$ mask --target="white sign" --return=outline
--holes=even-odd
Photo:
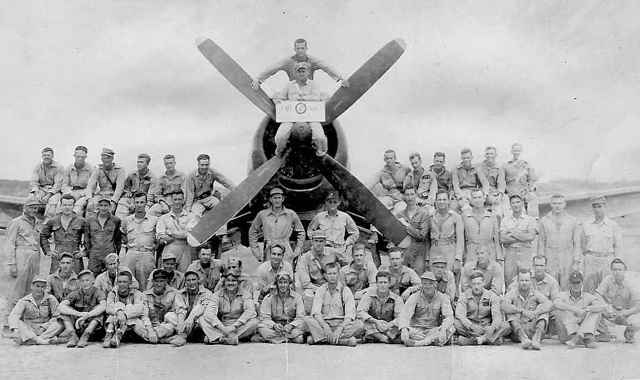
[[[325,103],[322,101],[283,101],[276,104],[276,122],[325,122]]]

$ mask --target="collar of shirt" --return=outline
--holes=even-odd
[[[490,162],[485,159],[482,163],[483,166],[489,168],[496,168],[498,167],[497,163],[493,162],[493,163]]]
[[[440,172],[438,172],[434,165],[430,165],[429,169],[430,169],[431,173],[432,172],[437,176],[439,176],[445,173],[446,171],[446,167],[444,166],[442,167]]]
[[[24,221],[28,223],[32,226],[35,226],[38,222],[39,220],[36,218],[30,219],[25,213],[21,214],[19,218]]]
[[[240,298],[244,299],[247,298],[251,298],[251,295],[246,292],[245,290],[238,287],[234,299]],[[232,300],[225,287],[220,292],[220,296],[224,298],[225,298],[231,302]]]
[[[196,295],[197,296],[206,293],[207,289],[202,285],[199,285],[198,291]],[[186,287],[178,291],[178,293],[188,296],[188,290]]]
[[[86,161],[80,171],[90,171],[91,165],[88,163]],[[70,165],[70,169],[69,170],[74,172],[78,172],[77,167],[76,169],[75,163]]]
[[[165,172],[161,177],[161,178],[165,178],[170,180],[177,177],[182,176],[182,173],[176,170],[174,174],[171,176],[168,175],[166,171]]]
[[[52,277],[57,278],[63,281],[65,280],[60,277],[61,270],[59,267],[55,272],[51,274]],[[72,270],[70,277],[66,280],[68,281],[74,279],[78,280],[77,279],[77,275]]]
[[[41,168],[46,171],[49,168],[57,168],[61,165],[55,161],[51,161],[53,162],[46,168],[45,169],[44,163],[41,162],[39,165],[40,167]]]
[[[454,279],[454,273],[449,270],[445,270],[445,271],[440,279],[435,281],[449,281],[453,279]]]
[[[349,273],[358,273],[361,271],[367,271],[368,269],[367,263],[365,262],[362,268],[358,270],[354,268],[354,263],[351,263],[348,268],[349,268]]]
[[[25,298],[25,300],[31,303],[37,307],[40,305],[42,305],[43,302],[51,298],[54,298],[54,296],[45,293],[40,303],[41,304],[38,304],[33,295],[33,293],[29,293]]]
[[[482,288],[483,292],[481,296],[480,297],[481,300],[486,299],[490,299],[490,295],[489,292],[491,291],[484,288]],[[472,289],[468,289],[470,290],[467,296],[466,295],[467,299],[473,299],[476,297],[471,290]]]
[[[277,214],[274,211],[272,207],[269,208],[267,214],[268,215],[273,215],[277,217],[281,215],[286,215],[290,213],[290,210],[283,206],[282,211]]]
[[[383,172],[384,172],[392,174],[403,167],[401,163],[397,161],[396,160],[393,170],[386,165],[380,170]]]
[[[176,215],[172,208],[171,211],[169,213],[173,218],[178,219],[181,217],[189,215],[187,211],[183,208],[180,214],[181,215]]]
[[[146,174],[142,176],[140,174],[138,171],[131,173],[132,177],[138,177],[141,179],[151,179],[152,177],[153,176],[151,171],[149,169]]]
[[[610,219],[605,217],[601,223],[596,222],[595,217],[590,221],[590,224],[594,224],[598,226],[607,225],[607,226],[611,226],[612,224]]]
[[[493,215],[492,214],[490,211],[486,210],[484,210],[482,217],[483,218],[489,218]],[[475,220],[475,214],[474,214],[471,212],[470,212],[466,214],[467,219],[468,218],[474,218]]]
[[[156,297],[163,297],[168,294],[177,290],[173,288],[167,285],[166,285],[163,293],[159,295],[155,293],[153,288],[148,289],[143,293],[146,295],[152,295]]]
[[[392,298],[390,299],[396,300],[400,298],[400,296],[390,290],[389,289],[387,296],[387,298]],[[380,295],[379,295],[377,290],[374,290],[369,292],[369,296],[372,298],[376,298],[380,299]]]
[[[121,168],[118,164],[114,163],[113,162],[111,169],[108,169],[104,168],[103,164],[98,164],[98,166],[100,169],[104,169],[106,171],[110,171],[118,169],[122,169]]]
[[[199,170],[197,168],[195,172],[197,178],[202,176],[206,177],[210,175],[213,176],[214,173],[213,172],[211,168],[209,168],[205,174],[201,174]]]

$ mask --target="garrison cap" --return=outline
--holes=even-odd
[[[162,253],[162,260],[177,259],[177,257],[176,253],[171,250],[166,249],[166,246]]]
[[[112,157],[114,157],[115,153],[112,149],[107,148],[103,148],[101,155],[106,155]]]
[[[592,197],[590,200],[591,205],[600,204],[606,204],[607,202],[606,198],[603,196],[599,196],[601,197]]]
[[[438,263],[443,263],[447,264],[447,260],[442,256],[435,256],[431,261],[431,263],[432,265]]]
[[[199,274],[196,270],[190,269],[188,269],[184,274],[184,278],[185,278],[190,274],[195,274],[199,279]]]
[[[109,253],[104,259],[105,264],[110,263],[114,263],[118,261],[118,255],[115,253]]]
[[[36,275],[31,282],[33,284],[37,282],[42,282],[46,284],[48,282],[46,278],[40,275]]]
[[[274,188],[270,191],[269,195],[270,197],[274,195],[279,194],[284,195],[284,193],[282,189],[278,188]]]
[[[524,201],[523,197],[519,194],[513,194],[509,196],[509,198],[510,202],[513,198],[518,198],[522,201]]]
[[[41,204],[38,200],[34,199],[29,199],[25,202],[24,206],[27,207],[25,206],[41,205]]]
[[[425,271],[421,276],[420,278],[422,279],[426,279],[434,281],[438,281],[437,280],[433,272],[431,272]]]
[[[309,63],[305,62],[298,62],[297,64],[296,62],[294,69],[297,71],[302,68],[309,69],[310,67]]]
[[[84,270],[80,271],[78,275],[76,276],[80,279],[83,275],[88,274],[94,275],[92,271],[88,269],[82,269]]]
[[[325,231],[319,230],[315,230],[317,231],[313,231],[312,234],[311,238],[314,239],[322,239],[326,240],[326,236],[324,232]]]
[[[340,200],[340,198],[337,192],[333,191],[332,191],[327,195],[326,200],[327,201],[332,200],[330,199]]]
[[[572,283],[578,283],[583,281],[583,277],[582,273],[575,271],[569,275],[569,282]]]

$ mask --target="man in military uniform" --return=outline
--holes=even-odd
[[[182,290],[178,291],[175,302],[178,321],[176,329],[176,335],[169,342],[176,347],[183,346],[187,343],[187,339],[197,342],[203,342],[204,338],[203,325],[207,323],[203,318],[205,312],[214,295],[199,282],[199,273],[189,269],[185,273],[185,286]]]
[[[485,196],[481,189],[476,189],[471,192],[471,204],[472,208],[462,214],[464,228],[465,246],[465,252],[463,256],[463,265],[469,262],[476,261],[476,253],[478,249],[484,249],[492,261],[502,264],[504,260],[503,252],[499,236],[499,225],[498,218],[491,212],[484,209]]]
[[[437,256],[443,256],[447,261],[447,268],[450,268],[456,277],[456,284],[459,284],[461,267],[464,248],[464,227],[462,219],[459,214],[450,209],[449,193],[439,190],[436,195],[436,212],[431,216],[429,228],[431,243],[429,255],[431,259]]]
[[[258,332],[262,339],[270,343],[281,343],[285,342],[300,343],[304,343],[303,336],[304,330],[304,318],[305,314],[303,301],[299,294],[291,290],[293,279],[291,273],[286,271],[280,271],[276,276],[274,287],[264,299],[261,304],[260,309]]]
[[[185,273],[185,285],[186,283],[186,272],[192,271],[198,274],[199,283],[205,288],[213,293],[214,292],[223,272],[223,265],[221,260],[217,259],[212,259],[212,253],[211,246],[206,243],[199,247],[199,259],[192,262]]]
[[[420,278],[414,270],[404,265],[403,264],[403,253],[401,249],[397,248],[393,248],[389,253],[389,265],[381,265],[378,269],[378,271],[387,271],[390,275],[390,283],[389,287],[391,291],[402,297],[402,301],[406,301],[410,295],[417,291],[421,287],[421,282]]]
[[[194,250],[187,242],[187,237],[189,233],[198,223],[198,217],[192,213],[183,208],[184,200],[184,195],[180,190],[176,190],[171,196],[171,203],[172,201],[171,211],[161,216],[158,221],[156,229],[158,242],[164,245],[163,253],[169,252],[176,256],[178,270],[185,271],[191,263]]]
[[[523,212],[524,205],[522,196],[518,194],[513,194],[509,197],[512,210],[512,214],[504,217],[501,222],[499,234],[504,250],[504,273],[505,281],[509,281],[516,276],[518,272],[522,269],[530,270],[532,261],[532,243],[536,236],[538,231],[537,223],[535,219]]]
[[[119,252],[122,240],[121,225],[121,220],[110,213],[110,198],[106,196],[102,196],[98,202],[98,210],[97,214],[86,218],[84,227],[85,239],[84,244],[89,257],[88,268],[97,276],[105,270],[104,258],[110,253]]]
[[[72,164],[64,170],[64,182],[60,192],[64,195],[71,195],[74,201],[73,212],[78,216],[83,217],[88,200],[86,188],[87,188],[91,174],[94,170],[94,166],[85,161],[87,156],[88,150],[85,146],[76,146],[74,154],[74,163]],[[58,211],[59,213],[60,208],[59,206]]]
[[[389,290],[390,281],[391,275],[385,271],[376,272],[375,283],[376,286],[369,289],[365,292],[357,307],[357,316],[364,324],[364,339],[371,342],[390,343],[397,343],[399,333],[398,326],[398,320],[404,304],[401,298],[396,294]]]
[[[49,147],[45,147],[42,151],[42,162],[35,167],[32,173],[27,200],[37,200],[38,204],[45,205],[45,217],[50,217],[55,214],[61,195],[61,190],[64,183],[64,168],[58,163],[53,160],[54,154],[53,149]]]
[[[117,287],[117,273],[125,271],[131,272],[128,267],[120,266],[118,256],[114,251],[105,257],[104,261],[106,270],[95,277],[94,286],[107,294],[113,289]],[[139,285],[135,277],[132,277],[131,287],[135,289],[139,289]]]
[[[376,276],[377,270],[373,264],[373,263],[365,261],[365,246],[361,243],[355,243],[353,251],[353,261],[352,263],[341,268],[339,272],[339,280],[341,284],[347,286],[352,291],[355,300],[357,304],[370,287],[374,285],[376,281]]]
[[[403,200],[401,192],[405,178],[410,169],[403,166],[400,162],[396,161],[396,152],[390,149],[384,152],[384,158],[385,166],[376,174],[374,179],[369,183],[368,188],[372,190],[377,195],[379,200],[395,215],[407,206]],[[382,189],[378,189],[378,184]]]
[[[201,154],[197,156],[198,168],[188,175],[186,187],[185,209],[195,214],[199,217],[203,216],[205,212],[211,209],[220,202],[221,196],[214,187],[216,181],[231,191],[235,188],[235,184],[221,173],[210,167],[210,156],[206,154]],[[226,227],[224,227],[216,234],[226,234]]]
[[[504,208],[507,206],[508,200],[505,196],[505,192],[506,186],[504,168],[500,167],[496,162],[497,153],[497,149],[492,146],[485,147],[485,159],[478,167],[486,178],[488,183],[488,193],[486,197],[485,204],[496,218],[501,219],[505,212]]]
[[[162,262],[163,275],[165,278],[165,282],[167,286],[178,290],[182,289],[184,285],[184,275],[182,272],[175,269],[177,264],[176,257],[173,252],[169,252],[163,251],[161,256]],[[149,289],[153,286],[153,271],[147,280],[147,284],[146,288]]]
[[[137,171],[130,174],[126,177],[123,189],[122,197],[119,199],[115,214],[118,217],[123,220],[133,212],[135,208],[133,197],[138,193],[142,193],[146,195],[146,207],[145,211],[149,209],[155,202],[156,197],[158,197],[158,190],[157,179],[153,173],[149,170],[149,165],[152,157],[145,153],[140,153],[137,158]]]
[[[129,268],[140,285],[140,291],[146,290],[146,281],[156,264],[155,254],[157,217],[147,215],[145,209],[147,204],[145,193],[139,192],[134,195],[135,213],[126,217],[122,222],[121,226],[122,238],[126,251],[123,258],[123,265]]]
[[[86,190],[86,196],[89,200],[87,207],[87,217],[94,215],[100,199],[107,199],[110,203],[108,212],[114,213],[123,192],[126,176],[124,169],[113,162],[115,153],[110,148],[103,148],[101,155],[101,163],[92,171]]]
[[[312,236],[313,232],[317,230],[322,230],[326,237],[326,244],[339,251],[348,259],[351,254],[351,247],[358,241],[359,231],[357,226],[351,217],[345,212],[338,210],[341,201],[338,193],[332,191],[328,195],[325,201],[325,205],[326,211],[319,212],[312,220],[307,229],[308,236]],[[345,232],[348,236],[345,240]]]
[[[178,323],[175,300],[177,293],[176,289],[167,285],[167,278],[165,270],[161,269],[156,269],[151,273],[152,281],[152,285],[142,294],[148,310],[149,323],[152,327],[149,331],[150,341],[155,340],[160,343],[169,343],[170,338],[173,334]]]
[[[438,184],[434,174],[430,170],[426,170],[422,165],[421,155],[418,153],[411,153],[409,158],[412,170],[408,172],[403,182],[403,190],[409,187],[416,189],[416,205],[426,208],[430,212],[434,210],[435,195],[438,189]]]
[[[76,274],[73,270],[73,255],[65,251],[61,256],[59,267],[57,270],[48,276],[47,293],[54,295],[59,302],[61,302],[72,292],[79,288],[79,280]]]
[[[293,270],[291,264],[283,260],[285,249],[282,244],[277,243],[269,246],[270,254],[270,260],[260,265],[256,270],[257,280],[253,298],[258,306],[264,297],[276,289],[277,285],[276,277],[278,273],[287,272],[293,277]]]
[[[159,217],[164,214],[168,213],[171,209],[172,203],[172,195],[178,192],[182,192],[183,198],[186,191],[187,176],[183,172],[176,170],[175,165],[176,163],[175,156],[171,154],[166,154],[164,158],[165,173],[158,178],[157,189],[157,196],[155,199],[155,204],[149,209],[148,213],[153,216]]]
[[[497,262],[492,261],[485,249],[479,248],[476,253],[476,261],[467,262],[463,267],[461,279],[461,286],[462,292],[464,292],[471,288],[471,281],[470,277],[473,272],[480,271],[483,275],[484,285],[485,289],[493,291],[498,296],[502,296],[505,284],[503,268]]]
[[[452,179],[455,196],[458,204],[455,210],[465,211],[470,208],[471,192],[476,189],[482,189],[484,195],[487,196],[489,192],[489,184],[482,170],[472,162],[473,157],[470,149],[466,148],[461,151],[461,157],[462,163],[452,170]]]
[[[410,240],[409,246],[404,249],[404,263],[420,274],[425,271],[425,263],[427,252],[427,241],[429,237],[430,219],[429,213],[425,208],[419,207],[416,203],[416,190],[411,187],[406,187],[403,192],[403,199],[406,204],[406,208],[395,215],[405,227]]]
[[[521,144],[515,143],[512,145],[511,152],[513,157],[503,168],[505,173],[506,193],[510,199],[512,195],[519,194],[523,200],[525,212],[537,220],[539,216],[538,201],[536,193],[536,187],[537,177],[533,168],[527,161],[520,159],[523,150]]]
[[[311,311],[314,298],[317,290],[327,281],[321,269],[329,263],[339,263],[338,253],[335,249],[325,246],[326,238],[322,231],[316,230],[312,236],[312,244],[311,249],[302,255],[296,268],[300,284],[303,291],[303,299],[307,313]]]
[[[80,246],[84,232],[85,219],[79,214],[73,213],[75,198],[70,194],[64,194],[61,199],[61,212],[48,219],[45,224],[40,237],[40,243],[43,253],[52,257],[50,270],[52,274],[58,269],[59,261],[63,252],[71,253],[72,257],[74,271],[78,273],[82,270],[84,266],[82,258],[86,255],[85,251],[81,250]],[[49,240],[53,236],[54,248],[52,251]]]

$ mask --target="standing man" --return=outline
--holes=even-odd
[[[24,206],[24,210],[22,215],[12,220],[7,226],[5,239],[4,250],[7,260],[6,262],[9,268],[9,274],[12,280],[9,286],[6,308],[6,314],[10,312],[19,300],[28,294],[34,277],[39,273],[40,267],[40,232],[42,229],[42,224],[40,220],[36,218],[40,203],[37,199],[27,199]]]
[[[207,154],[201,154],[197,156],[198,168],[187,177],[185,208],[199,217],[202,217],[204,213],[211,209],[220,202],[221,197],[214,187],[216,181],[231,191],[235,188],[235,184],[221,173],[210,167],[210,156]],[[224,227],[224,234],[226,234],[226,227]],[[222,233],[223,228],[218,231]]]
[[[414,270],[404,265],[403,254],[402,250],[398,248],[393,248],[389,253],[389,265],[387,266],[381,265],[378,269],[378,271],[387,271],[390,275],[390,281],[389,289],[393,292],[402,297],[402,301],[406,301],[410,295],[417,291],[421,287],[421,282],[420,278]]]
[[[447,267],[452,269],[452,271],[456,277],[456,284],[460,283],[460,275],[464,246],[464,227],[462,219],[460,215],[450,209],[450,202],[449,195],[446,191],[439,190],[436,195],[436,211],[430,219],[430,236],[431,240],[430,255],[430,260],[437,256],[443,256],[447,261]]]
[[[42,151],[42,162],[35,167],[32,173],[27,200],[36,200],[42,205],[46,205],[45,212],[46,219],[54,215],[61,196],[61,190],[64,183],[64,168],[58,163],[53,160],[54,154],[53,149],[49,147],[45,147]]]
[[[402,299],[396,294],[389,290],[390,278],[390,274],[385,271],[381,271],[376,274],[375,281],[376,286],[365,293],[357,307],[357,316],[364,324],[364,339],[375,342],[386,343],[396,343],[399,332],[398,328],[399,318],[404,305]]]
[[[58,268],[62,253],[65,252],[72,254],[74,272],[78,273],[82,270],[84,266],[82,258],[86,255],[85,251],[80,249],[84,228],[85,221],[81,214],[77,214],[73,211],[75,207],[76,202],[72,194],[64,194],[61,199],[61,213],[55,215],[47,220],[40,236],[40,243],[43,253],[52,257],[51,266],[51,273],[55,272]],[[54,248],[52,251],[49,240],[53,236]]]
[[[176,329],[176,334],[170,342],[173,345],[177,347],[184,346],[189,338],[202,342],[203,337],[202,325],[206,323],[203,318],[205,311],[212,300],[213,294],[199,283],[199,273],[192,270],[188,270],[185,274],[185,286],[182,290],[178,291],[175,302],[178,321]]]
[[[315,70],[322,70],[333,79],[341,82],[341,87],[350,87],[347,79],[340,74],[323,60],[307,55],[307,41],[301,38],[294,41],[294,47],[295,55],[287,57],[279,61],[268,67],[255,78],[251,84],[252,90],[258,90],[264,81],[279,71],[283,71],[288,75],[289,81],[295,80],[295,66],[300,62],[306,62],[309,66],[309,78],[313,80]]]
[[[198,224],[198,217],[194,214],[188,211],[183,208],[184,200],[184,195],[180,189],[176,189],[171,195],[171,211],[168,213],[159,217],[156,230],[158,242],[164,246],[162,253],[170,253],[176,257],[178,270],[182,272],[186,271],[192,261],[194,249],[190,247],[186,240],[189,232]]]
[[[69,166],[64,172],[64,183],[61,190],[62,194],[72,196],[74,200],[73,212],[79,216],[83,216],[88,201],[86,189],[88,185],[90,176],[94,169],[93,165],[90,164],[85,161],[87,156],[88,149],[83,146],[78,146],[75,148],[74,159],[74,163]]]
[[[527,214],[536,219],[539,217],[538,200],[535,192],[536,188],[537,177],[534,170],[528,162],[520,159],[523,150],[521,144],[513,143],[511,152],[513,157],[504,167],[506,187],[506,194],[510,197],[516,193],[522,197]]]
[[[146,215],[147,199],[146,194],[142,192],[137,192],[133,197],[135,213],[126,217],[122,222],[121,226],[122,238],[126,252],[123,257],[123,265],[129,268],[140,285],[140,291],[146,290],[146,281],[149,276],[155,267],[156,261],[155,255],[156,237],[156,226],[159,218]]]
[[[89,338],[102,326],[103,322],[104,314],[106,310],[106,293],[94,286],[94,275],[90,270],[86,269],[78,274],[80,284],[80,288],[72,292],[63,299],[59,306],[59,312],[66,331],[70,337],[66,346],[70,348],[74,347],[83,348],[87,346]],[[78,339],[78,333],[82,335]]]
[[[209,244],[206,243],[199,247],[199,259],[192,262],[185,273],[185,286],[186,284],[186,273],[190,271],[198,274],[199,283],[206,289],[213,293],[221,277],[223,271],[222,266],[222,261],[218,259],[212,259],[212,250]]]
[[[373,192],[377,185],[381,185],[381,190],[375,192],[379,199],[394,215],[403,210],[406,206],[402,199],[402,194],[401,192],[405,178],[410,169],[404,167],[401,163],[396,160],[396,154],[394,150],[388,149],[384,154],[384,158],[385,166],[376,174],[374,180],[367,186]]]
[[[300,343],[304,343],[303,335],[304,331],[304,318],[305,314],[303,302],[301,297],[298,293],[291,290],[293,279],[289,271],[277,272],[275,286],[266,296],[260,306],[260,322],[258,326],[258,332],[263,339],[270,343],[281,343],[285,342]]]
[[[506,315],[506,319],[511,324],[511,333],[510,339],[517,343],[521,343],[521,347],[524,349],[540,350],[540,342],[548,326],[549,314],[553,306],[552,302],[541,293],[531,288],[531,272],[525,269],[521,269],[518,274],[518,288],[509,290],[505,295],[501,303],[501,309]]]
[[[435,152],[434,154],[433,163],[430,167],[430,171],[432,172],[437,185],[437,190],[441,190],[446,191],[449,195],[450,199],[453,199],[455,196],[452,179],[452,175],[450,171],[446,170],[445,165],[444,167],[446,157],[444,152]]]
[[[626,265],[620,258],[614,258],[610,265],[612,275],[606,276],[596,290],[596,295],[603,299],[606,303],[607,308],[603,314],[604,319],[600,324],[599,329],[600,335],[596,338],[600,341],[610,341],[610,336],[607,328],[610,324],[627,326],[624,332],[625,343],[634,343],[634,336],[636,331],[640,331],[640,291],[637,285],[632,282],[625,274],[627,269]]]
[[[512,211],[511,216],[505,216],[501,222],[499,234],[501,242],[504,248],[504,274],[505,281],[509,281],[516,276],[521,269],[526,270],[530,270],[532,261],[532,250],[531,245],[537,234],[538,230],[536,220],[531,216],[524,214],[524,201],[522,196],[518,194],[512,194],[509,198]]]
[[[133,212],[135,208],[133,198],[134,194],[141,193],[146,194],[147,202],[146,204],[147,210],[153,205],[158,192],[157,180],[154,174],[149,169],[151,158],[147,153],[140,153],[137,158],[137,171],[128,175],[125,180],[122,197],[119,200],[115,215],[123,220]]]
[[[84,244],[89,257],[88,268],[97,276],[105,270],[105,264],[104,259],[110,253],[121,251],[120,250],[122,236],[121,231],[121,220],[110,213],[110,208],[112,203],[110,198],[106,196],[102,196],[97,203],[97,215],[87,217],[84,228],[85,238]]]
[[[416,190],[412,187],[405,187],[403,199],[407,206],[405,209],[396,214],[399,221],[405,226],[407,233],[411,239],[409,246],[405,248],[404,257],[405,261],[404,264],[415,270],[418,275],[422,274],[425,269],[425,263],[427,252],[427,239],[429,235],[430,216],[426,208],[419,207],[416,203]]]
[[[295,63],[296,79],[287,84],[281,93],[276,94],[273,100],[276,104],[285,101],[322,101],[319,84],[309,79],[309,71],[310,65],[305,62]],[[316,156],[323,156],[326,152],[328,148],[327,138],[324,133],[322,126],[319,122],[307,122],[311,130],[313,144],[316,148]],[[284,151],[290,136],[292,127],[294,126],[294,122],[282,122],[279,127],[275,135],[276,150],[276,154],[281,155]]]
[[[103,148],[101,155],[101,163],[93,171],[89,179],[86,190],[86,196],[89,200],[87,207],[87,217],[95,214],[97,205],[100,199],[107,198],[110,202],[109,212],[114,213],[124,189],[126,175],[124,169],[113,162],[115,153],[110,148]]]
[[[462,293],[455,309],[455,327],[458,334],[457,344],[462,345],[476,345],[490,344],[500,345],[502,342],[502,337],[507,335],[510,331],[509,323],[504,321],[500,307],[500,298],[494,292],[487,290],[484,286],[485,280],[482,272],[476,271],[469,276],[470,280],[470,288]]]
[[[438,188],[438,184],[434,174],[430,171],[425,170],[422,165],[421,155],[418,153],[411,153],[409,158],[412,170],[407,173],[403,183],[403,190],[409,187],[416,189],[416,204],[421,207],[425,207],[430,213],[434,208],[434,198]]]
[[[291,278],[293,279],[293,270],[291,264],[283,260],[285,249],[282,244],[276,243],[270,247],[270,260],[261,264],[256,270],[257,278],[256,286],[253,298],[258,306],[265,296],[274,290],[277,286],[276,276],[283,271],[289,273]]]
[[[350,289],[339,283],[338,278],[339,265],[334,262],[326,264],[323,268],[326,283],[319,287],[314,297],[311,315],[304,318],[307,329],[311,335],[307,340],[307,344],[315,344],[325,342],[329,344],[356,347],[356,337],[361,335],[363,330],[363,322],[356,319],[356,311],[354,299]]]
[[[264,236],[264,248],[277,243],[282,244],[285,248],[285,253],[284,260],[292,264],[295,257],[299,256],[302,251],[305,238],[305,232],[301,222],[297,214],[283,205],[284,199],[284,192],[279,188],[273,188],[269,194],[269,199],[270,207],[259,212],[254,219],[249,230],[249,238],[251,251],[259,262],[270,259],[264,256],[264,252],[269,249],[261,250],[258,244],[258,236],[261,231]],[[290,238],[294,230],[297,235],[297,241],[295,250],[291,249]]]
[[[326,283],[326,277],[322,270],[328,263],[335,263],[339,266],[339,258],[335,249],[325,246],[326,238],[322,231],[316,230],[312,236],[312,244],[311,249],[302,255],[296,268],[301,288],[303,289],[303,299],[306,311],[310,313],[314,300],[315,294],[322,285]]]
[[[351,248],[357,242],[359,235],[359,231],[357,226],[351,217],[346,213],[338,210],[341,201],[338,193],[331,191],[328,195],[325,201],[326,211],[319,212],[312,220],[307,229],[308,236],[312,236],[313,232],[317,230],[322,230],[326,237],[326,243],[330,246],[339,251],[347,258],[351,255]],[[345,241],[345,230],[348,235]]]
[[[436,290],[436,279],[432,272],[424,272],[421,277],[421,290],[409,297],[402,310],[399,319],[399,327],[401,334],[401,339],[407,347],[429,346],[433,344],[443,346],[449,342],[455,332],[453,311],[451,307],[451,300]]]
[[[593,293],[604,277],[610,274],[610,262],[616,257],[620,257],[623,249],[621,229],[616,222],[606,217],[607,203],[604,197],[591,198],[591,203],[594,215],[594,220],[585,221],[582,225],[581,246],[583,255],[585,283],[584,291]]]
[[[171,209],[172,201],[172,194],[173,194],[179,191],[183,193],[183,196],[186,192],[187,176],[182,172],[176,170],[175,167],[176,161],[175,156],[171,154],[166,154],[164,158],[165,173],[159,177],[157,186],[158,186],[155,202],[156,202],[148,211],[149,215],[159,217],[164,214],[168,213]]]
[[[462,214],[466,247],[466,252],[464,256],[463,264],[476,261],[477,250],[482,249],[486,250],[492,260],[502,265],[504,260],[503,252],[499,237],[499,224],[498,219],[495,214],[485,209],[484,206],[485,199],[484,194],[481,189],[476,189],[471,192],[471,203],[472,209]]]
[[[8,323],[13,335],[13,340],[17,345],[30,344],[45,345],[57,343],[57,336],[61,333],[63,329],[54,317],[58,307],[58,301],[51,294],[46,294],[45,290],[47,281],[42,276],[35,276],[31,282],[31,288],[32,292],[19,300],[11,312],[8,319]]]
[[[471,274],[478,271],[483,274],[484,285],[485,289],[493,291],[498,296],[502,296],[505,283],[503,269],[501,265],[491,260],[485,249],[479,248],[476,253],[476,260],[468,262],[464,265],[462,272],[461,285],[462,292],[464,292],[471,288]]]
[[[352,291],[355,300],[357,304],[370,287],[375,284],[377,270],[373,264],[373,263],[365,261],[365,246],[361,243],[355,243],[353,251],[353,261],[352,263],[341,268],[339,272],[339,280],[342,285],[346,286]]]
[[[568,282],[569,274],[573,271],[577,271],[582,258],[580,242],[580,230],[576,219],[565,211],[566,204],[564,195],[560,194],[555,194],[551,196],[551,205],[552,211],[540,219],[539,230],[538,253],[546,257],[548,262],[548,268],[549,274],[555,278],[563,291],[568,290]]]
[[[458,205],[456,206],[463,211],[470,209],[471,192],[475,189],[481,189],[485,197],[489,194],[489,184],[481,169],[474,165],[472,161],[473,157],[470,149],[464,148],[461,152],[461,157],[462,163],[452,170],[452,179],[454,191]]]
[[[583,281],[583,275],[579,272],[572,272],[569,277],[569,291],[564,291],[558,294],[554,299],[555,315],[559,341],[566,344],[570,348],[575,348],[577,344],[581,341],[589,348],[596,348],[595,335],[598,324],[602,314],[606,309],[604,302],[593,295],[582,291]]]
[[[485,160],[478,167],[482,172],[486,178],[489,186],[489,192],[486,198],[485,203],[495,217],[499,219],[503,218],[506,200],[504,196],[506,187],[504,169],[496,164],[497,150],[494,146],[485,147]]]

